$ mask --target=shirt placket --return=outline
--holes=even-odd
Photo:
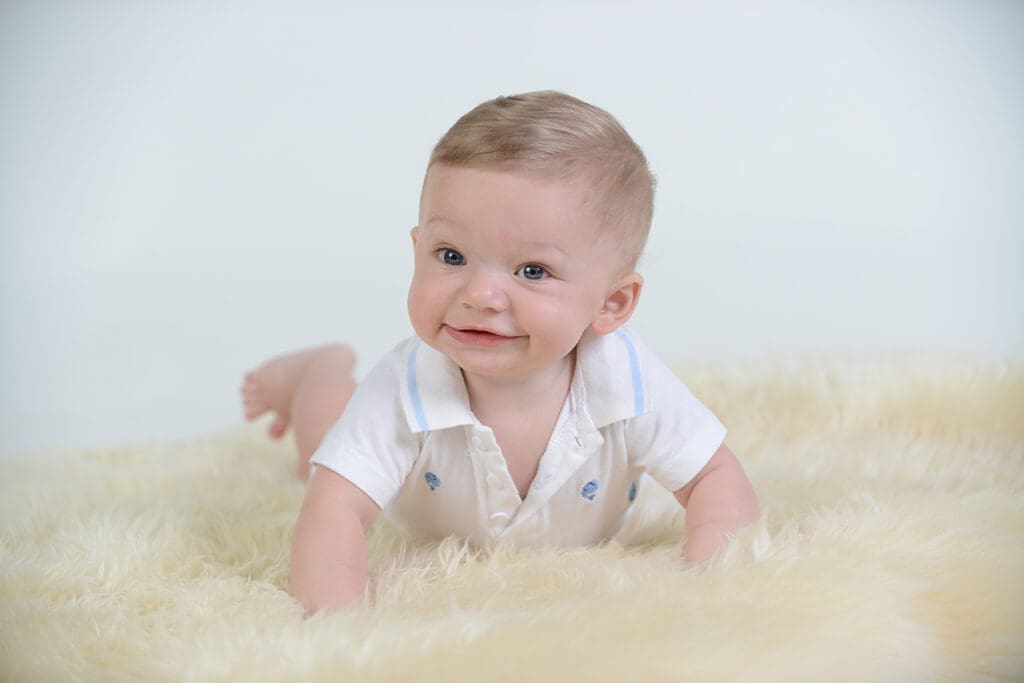
[[[483,517],[481,525],[489,537],[496,538],[503,533],[516,513],[521,503],[518,493],[512,480],[503,456],[491,430],[483,425],[477,425],[470,428],[469,441],[469,455],[472,460],[477,482],[477,488],[483,495]]]
[[[576,402],[570,404],[566,419],[559,421],[543,459],[535,481],[526,499],[518,509],[510,530],[527,538],[541,532],[541,526],[549,522],[549,515],[541,514],[544,510],[550,510],[554,499],[568,480],[578,471],[603,442],[603,438],[586,416],[578,412]],[[558,523],[571,523],[571,520],[558,520]]]

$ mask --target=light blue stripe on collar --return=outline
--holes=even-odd
[[[418,338],[412,337],[403,351],[404,372],[396,378],[401,387],[403,412],[410,430],[419,433],[446,429],[458,426],[479,424],[472,412],[461,369],[449,358]]]
[[[421,342],[418,339],[414,344],[408,358],[406,378],[410,402],[411,402],[419,428],[424,431],[429,431],[429,425],[426,418],[419,392],[416,374],[416,356]]]
[[[629,357],[634,399],[634,416],[638,416],[644,413],[645,402],[644,401],[644,388],[642,375],[640,369],[636,348],[632,341],[623,331],[619,330],[614,333],[616,337],[622,340],[626,346]]]

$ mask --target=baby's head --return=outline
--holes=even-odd
[[[462,116],[436,144],[428,165],[428,172],[437,165],[461,168],[487,168],[525,174],[539,178],[572,184],[581,189],[584,207],[591,211],[599,229],[618,243],[625,270],[634,270],[646,243],[652,218],[655,181],[642,151],[618,121],[606,111],[564,93],[553,91],[536,91],[486,101]]]
[[[420,339],[452,358],[465,373],[512,378],[561,369],[586,330],[608,335],[626,322],[636,307],[643,280],[634,270],[645,243],[651,220],[654,183],[642,152],[613,117],[601,110],[562,93],[539,92],[487,101],[460,118],[435,147],[424,182],[418,226],[412,230],[416,266],[408,298],[410,319]]]

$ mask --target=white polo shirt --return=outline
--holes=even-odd
[[[520,498],[492,430],[479,422],[471,410],[461,370],[448,357],[415,338],[404,341],[382,359],[357,390],[337,424],[327,434],[310,462],[333,470],[360,488],[408,533],[421,537],[441,538],[454,533],[481,547],[499,538],[510,538],[521,544],[571,547],[594,544],[611,538],[620,527],[637,492],[638,478],[645,472],[671,492],[683,487],[698,473],[724,441],[725,426],[626,328],[609,335],[585,334],[578,346],[575,369],[569,392],[525,500]]]

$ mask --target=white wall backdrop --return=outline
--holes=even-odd
[[[447,2],[431,8],[410,0],[375,3],[94,1],[0,3],[0,408],[0,453],[40,448],[99,446],[176,438],[219,430],[239,422],[236,391],[241,372],[271,353],[339,338],[355,344],[363,373],[409,329],[403,304],[411,266],[408,230],[415,222],[419,186],[430,147],[455,118],[483,99],[532,89],[561,88],[618,115],[646,151],[660,183],[653,233],[643,270],[648,282],[635,326],[665,358],[813,352],[946,351],[1017,357],[1024,355],[1022,178],[1024,174],[1024,3],[987,1],[650,3],[538,2],[516,3]]]

